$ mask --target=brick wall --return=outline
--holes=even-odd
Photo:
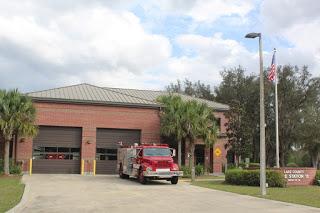
[[[284,175],[284,176],[287,181],[287,185],[290,186],[294,186],[313,185],[314,183],[314,181],[316,174],[317,169],[315,168],[304,168],[306,167],[298,168],[285,168],[285,167],[280,169]]]
[[[141,129],[141,142],[145,143],[152,142],[160,143],[160,121],[158,109],[136,108],[109,106],[101,106],[87,105],[69,104],[47,103],[34,103],[37,110],[36,124],[39,125],[75,127],[82,127],[82,144],[81,155],[83,160],[85,160],[85,172],[92,172],[92,162],[95,158],[96,148],[96,128],[109,128],[132,129]],[[17,147],[17,159],[23,163],[23,170],[27,172],[28,168],[29,160],[32,156],[32,139],[27,139],[23,141],[19,141]],[[90,144],[86,142],[90,140]]]

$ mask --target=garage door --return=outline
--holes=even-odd
[[[134,130],[112,129],[97,129],[96,150],[96,174],[113,174],[117,173],[116,169],[117,157],[117,148],[119,147],[118,143],[121,141],[124,145],[132,145],[140,142],[140,130]]]
[[[40,126],[38,135],[33,139],[33,173],[46,173],[69,174],[80,174],[80,155],[82,135],[82,128],[62,127]]]

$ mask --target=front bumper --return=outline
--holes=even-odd
[[[183,176],[183,171],[144,171],[143,173],[145,177],[149,177],[164,178],[169,178],[177,176],[180,177],[178,176]]]

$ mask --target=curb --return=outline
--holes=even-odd
[[[28,184],[26,182],[24,177],[26,176],[24,175],[23,175],[21,180],[24,185],[25,183],[24,191],[21,199],[19,203],[14,207],[6,212],[6,213],[10,213],[21,212],[23,206],[27,203],[30,192],[30,188]]]

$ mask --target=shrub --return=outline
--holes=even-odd
[[[191,177],[191,171],[189,167],[187,166],[181,166],[181,170],[183,171],[183,177]]]
[[[246,168],[246,163],[239,163],[239,168],[244,168],[242,169]]]
[[[196,176],[199,176],[204,175],[204,166],[203,166],[199,164],[195,166],[195,172]],[[183,177],[187,177],[187,178],[191,177],[191,169],[187,166],[181,166],[181,170],[183,171]]]
[[[225,179],[226,183],[237,185],[260,186],[260,174],[259,170],[239,170],[233,169],[235,170],[230,170],[226,172]],[[269,187],[285,187],[286,185],[286,181],[282,173],[278,171],[270,170],[269,169],[266,173],[266,182],[268,183]]]
[[[195,172],[196,176],[199,176],[204,175],[204,166],[199,164],[198,163],[195,167]]]
[[[259,169],[260,168],[260,164],[258,163],[249,163],[249,168],[252,169]]]
[[[272,170],[268,170],[266,173],[266,179],[269,186],[270,187],[285,187],[287,182],[286,183],[286,179],[285,179],[283,174],[279,171]]]
[[[17,175],[21,174],[22,170],[21,172],[21,165],[13,164],[15,163],[11,160],[10,159],[9,170],[10,170],[10,174],[19,174]],[[1,175],[4,171],[4,163],[2,159],[0,159],[0,173]]]
[[[315,180],[315,185],[316,185],[320,186],[320,170],[317,170]]]
[[[234,163],[229,163],[227,166],[227,170],[234,169],[238,168],[235,166],[237,165],[232,164]]]
[[[287,167],[300,167],[296,164],[297,163],[291,162],[287,164]]]

